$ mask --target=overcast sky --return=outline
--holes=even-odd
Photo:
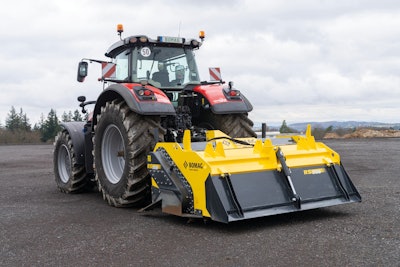
[[[261,1],[239,0],[234,1],[204,0],[143,1],[127,0],[114,1],[96,0],[63,1],[51,0],[20,0],[3,3],[0,12],[0,125],[4,126],[6,117],[13,105],[18,111],[21,107],[32,123],[38,122],[42,113],[46,117],[52,107],[60,118],[64,111],[78,109],[77,95],[86,95],[89,100],[94,100],[102,89],[102,84],[96,80],[100,75],[100,66],[94,63],[89,66],[89,75],[84,83],[77,83],[76,78],[77,64],[83,58],[93,58],[105,60],[104,54],[110,45],[117,41],[116,25],[122,22],[125,31],[122,36],[145,34],[152,38],[162,35],[196,38],[200,29],[206,32],[205,42],[196,55],[202,80],[209,80],[208,67],[221,67],[222,77],[225,81],[233,81],[236,87],[252,102],[254,109],[250,114],[252,121],[280,124],[284,119],[289,123],[310,121],[351,120],[389,122],[400,122],[400,0],[309,0],[287,1],[265,0]]]

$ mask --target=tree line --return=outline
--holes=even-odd
[[[48,142],[53,141],[55,136],[61,128],[61,122],[78,121],[82,121],[85,119],[78,110],[66,112],[64,112],[60,119],[57,115],[56,110],[51,109],[46,118],[42,113],[42,115],[39,122],[32,125],[26,113],[25,114],[21,107],[18,113],[14,106],[12,106],[6,118],[4,127],[0,123],[0,144],[30,143]]]
[[[353,128],[344,128],[338,127],[340,128],[334,128],[332,125],[326,128],[317,125],[312,128],[311,132],[315,139],[320,140],[324,138],[326,134],[330,133],[334,133],[338,136],[342,136],[349,133],[353,132],[357,129]],[[286,134],[284,133],[292,134],[299,133],[299,131],[295,129],[288,126],[285,119],[284,121],[283,119],[282,125],[278,128],[280,129],[272,129],[271,127],[269,130],[267,126],[267,130],[274,131],[278,131],[281,133]]]
[[[77,108],[75,111],[64,112],[59,120],[55,109],[51,109],[46,118],[42,115],[39,122],[32,126],[26,113],[20,108],[19,112],[12,106],[5,121],[5,126],[0,125],[0,144],[34,143],[47,142],[55,141],[53,140],[61,128],[61,122],[79,121],[83,121],[87,119],[87,112],[84,118],[81,113]],[[333,130],[332,126],[325,129],[318,127],[312,129],[313,134],[316,139],[322,139],[326,133],[333,132],[337,132],[342,135],[343,131],[348,132],[348,129],[339,129]],[[280,133],[296,133],[297,131],[287,125],[286,120],[283,120],[281,127],[278,129]],[[276,129],[267,129],[271,131]]]

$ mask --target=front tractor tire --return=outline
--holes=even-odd
[[[147,156],[154,147],[156,140],[162,141],[164,131],[160,124],[160,118],[156,116],[142,116],[130,110],[124,100],[113,100],[101,108],[101,112],[97,117],[98,124],[95,126],[94,145],[94,159],[97,185],[105,200],[112,206],[118,207],[143,206],[151,200],[151,180],[147,168]],[[158,132],[158,138],[154,137]]]
[[[53,156],[55,179],[57,186],[61,192],[68,193],[77,193],[83,191],[86,187],[90,181],[87,176],[84,165],[77,163],[77,158],[71,138],[70,134],[65,130],[59,132],[55,139]]]

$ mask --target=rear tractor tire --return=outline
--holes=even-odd
[[[98,124],[95,126],[94,145],[94,159],[97,185],[99,190],[103,194],[103,198],[112,206],[119,207],[128,207],[132,206],[139,207],[143,206],[149,203],[151,199],[151,180],[147,168],[147,157],[149,153],[154,147],[157,140],[162,141],[165,131],[160,125],[160,118],[157,116],[142,116],[130,110],[125,101],[121,100],[113,100],[101,108],[101,112],[97,117]],[[158,138],[154,137],[158,132]]]
[[[204,125],[206,129],[213,130],[219,130],[223,132],[233,138],[250,137],[257,137],[257,135],[252,128],[253,123],[248,117],[248,113],[238,114],[215,114],[211,112],[207,114]]]
[[[77,155],[75,153],[71,138],[69,133],[65,130],[59,132],[55,139],[53,156],[55,179],[57,186],[61,192],[68,193],[77,193],[85,190],[90,182],[87,176],[84,165],[78,164],[76,159]]]

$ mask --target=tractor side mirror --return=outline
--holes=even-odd
[[[82,61],[78,63],[80,64],[78,66],[77,81],[79,82],[83,82],[88,73],[88,63],[83,61]]]

